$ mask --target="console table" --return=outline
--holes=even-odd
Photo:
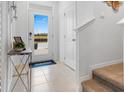
[[[26,90],[26,91],[30,92],[31,90],[31,69],[29,65],[31,63],[32,59],[32,51],[30,49],[26,49],[28,50],[25,50],[21,52],[17,52],[14,50],[9,51],[8,53],[8,57],[10,61],[9,60],[10,64],[12,64],[14,71],[13,76],[12,74],[12,78],[16,77],[16,80],[13,80],[16,82],[14,84],[10,85],[11,87],[10,91],[14,91],[15,87],[16,87],[17,83],[19,80],[20,79],[23,85]],[[22,78],[21,76],[23,75],[27,75],[27,81],[25,82]],[[14,55],[15,60],[12,58]],[[20,58],[17,59],[18,56]],[[20,62],[17,62],[18,61]]]

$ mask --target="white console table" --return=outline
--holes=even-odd
[[[29,64],[31,63],[32,59],[32,51],[30,50],[25,50],[21,52],[17,52],[13,50],[12,50],[8,52],[8,57],[10,61],[8,62],[12,62],[11,63],[14,68],[12,69],[15,69],[14,74],[13,72],[12,78],[16,77],[15,83],[13,84],[11,85],[13,86],[9,85],[11,86],[11,90],[9,91],[14,91],[15,87],[16,87],[17,83],[19,80],[20,79],[22,83],[26,90],[26,91],[30,92],[31,90],[31,69]],[[17,62],[12,57],[12,56],[16,56],[17,57],[18,56],[20,60],[20,63],[19,61],[17,65]],[[27,75],[27,82],[24,81],[21,76],[23,75]],[[26,60],[24,60],[25,57]]]

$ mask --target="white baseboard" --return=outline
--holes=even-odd
[[[89,74],[81,76],[80,75],[80,79],[79,88],[79,92],[82,92],[83,89],[81,83],[84,81],[89,80],[93,77]]]
[[[85,75],[80,76],[80,84],[83,80],[84,81],[88,80],[92,78],[92,70],[106,66],[114,64],[120,63],[124,60],[122,59],[118,59],[110,61],[102,62],[99,64],[97,64],[89,66],[88,70],[88,74],[83,74]]]
[[[119,63],[123,62],[123,59],[118,59],[114,60],[105,62],[101,62],[101,63],[89,66],[90,71],[95,69],[99,68],[110,65]]]
[[[88,80],[92,78],[93,77],[89,74],[81,76],[80,77],[80,82]]]

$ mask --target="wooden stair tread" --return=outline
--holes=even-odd
[[[116,86],[122,89],[124,89],[124,85],[123,72],[123,64],[121,63],[117,64],[115,64],[113,65],[107,66],[93,70],[93,74],[98,77]]]
[[[83,89],[84,91],[93,92],[112,92],[112,89],[107,87],[107,86],[101,84],[95,80],[93,79],[92,79],[82,82]]]

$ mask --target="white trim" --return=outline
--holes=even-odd
[[[101,64],[97,64],[89,66],[90,70],[92,70],[106,66],[119,63],[123,62],[123,59],[117,59],[115,60],[104,62],[99,63]]]
[[[79,33],[76,33],[76,51],[75,49],[76,53],[76,84],[77,86],[76,91],[79,92],[81,87],[80,82],[79,69]],[[75,23],[75,27],[77,24],[77,2],[74,2],[74,9]]]
[[[80,76],[80,84],[83,80],[84,81],[91,79],[93,77],[89,74],[84,75]]]
[[[73,30],[77,32],[82,31],[83,28],[87,26],[95,20],[95,17],[92,17],[90,18],[82,23],[82,24],[78,26]]]
[[[93,77],[89,74],[84,75],[80,76],[80,80],[79,87],[79,91],[82,92],[82,85],[80,84],[84,81],[89,80]]]
[[[116,24],[120,25],[124,25],[124,18],[121,19],[121,20],[116,23]]]

